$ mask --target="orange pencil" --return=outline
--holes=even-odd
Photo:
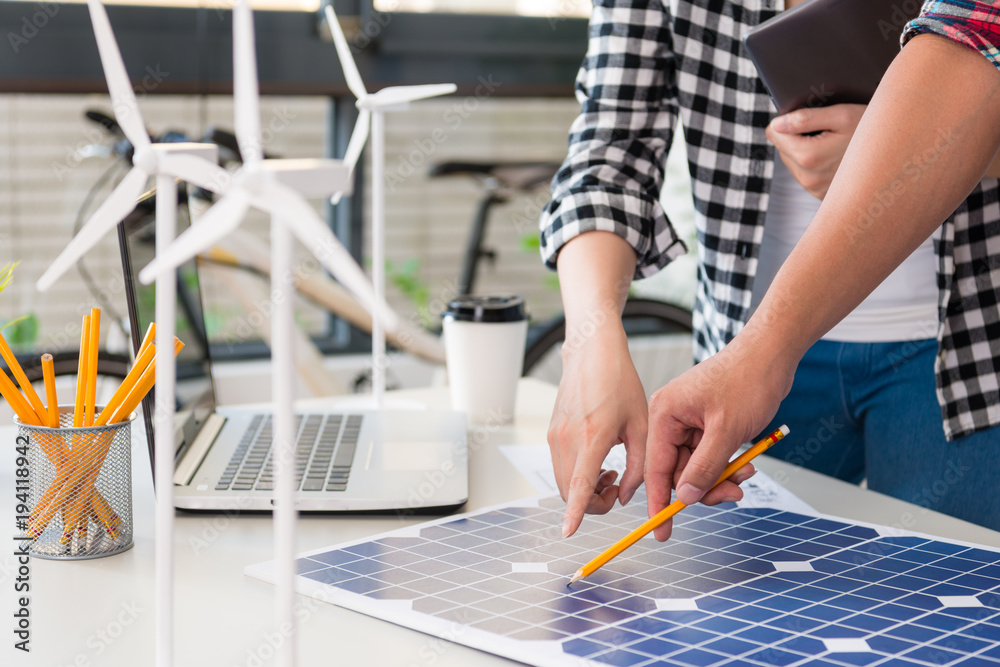
[[[155,344],[149,344],[144,347],[124,380],[100,413],[95,421],[94,426],[100,426],[105,425],[128,395],[153,359],[155,355]]]
[[[0,394],[6,400],[20,420],[25,424],[39,426],[43,424],[26,400],[4,371],[0,368]]]
[[[75,406],[73,424],[74,427],[80,427],[84,425],[84,411],[87,382],[87,374],[89,354],[88,349],[90,338],[90,315],[85,315],[83,319],[78,367],[77,386],[75,401]]]
[[[17,381],[25,395],[32,409],[38,418],[38,424],[44,424],[46,420],[46,412],[45,408],[30,382],[28,380],[23,370],[3,336],[4,335],[0,334],[0,353],[5,361],[11,373]]]
[[[58,428],[60,424],[57,394],[55,383],[54,364],[53,358],[51,354],[46,353],[41,356],[41,361],[43,372],[44,384],[46,393],[47,411],[47,426],[54,428]]]
[[[91,313],[90,339],[88,346],[87,379],[85,401],[85,413],[84,426],[92,426],[94,422],[95,412],[98,354],[101,317],[101,312],[99,308],[92,308]]]
[[[137,382],[135,386],[116,412],[111,418],[108,423],[116,423],[126,420],[128,417],[154,385],[155,381],[155,357]],[[175,338],[175,357],[185,345],[181,341]]]
[[[688,506],[680,501],[675,501],[646,521],[637,528],[574,573],[568,585],[572,584],[592,574],[637,541]],[[784,425],[766,437],[755,444],[738,457],[728,464],[721,476],[712,486],[713,489],[758,455],[790,433],[788,427]]]
[[[147,331],[141,343],[137,354],[137,358],[144,351],[146,347],[153,343],[155,339],[155,321],[148,326]]]
[[[67,505],[68,521],[61,540],[64,544],[71,539],[73,530],[85,517],[90,494],[113,440],[112,433],[102,433],[93,438],[77,457],[78,464],[74,473],[59,481],[62,492],[55,497],[53,504],[57,506]],[[142,373],[132,390],[112,417],[109,423],[116,423],[126,420],[142,399],[153,388],[155,381],[155,357]],[[183,348],[184,344],[175,338],[175,355]],[[39,523],[47,523],[52,514],[43,514],[39,519]]]
[[[86,442],[84,450],[77,455],[73,464],[67,467],[72,469],[61,485],[60,490],[53,502],[55,507],[65,510],[64,529],[61,542],[65,544],[72,538],[74,530],[78,528],[89,514],[91,496],[95,482],[114,439],[112,432],[85,434]],[[46,520],[43,514],[41,521]]]

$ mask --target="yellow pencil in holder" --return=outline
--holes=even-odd
[[[110,555],[131,548],[133,534],[130,472],[131,426],[134,414],[117,423],[88,427],[73,427],[74,406],[60,407],[61,428],[39,427],[18,422],[20,443],[28,446],[29,465],[32,470],[29,492],[30,517],[24,531],[32,540],[28,548],[31,556],[54,559],[81,559]]]

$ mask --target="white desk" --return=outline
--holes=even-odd
[[[31,655],[12,649],[16,567],[13,551],[13,426],[0,429],[0,442],[9,443],[0,457],[0,534],[8,546],[0,553],[0,609],[3,664],[60,667],[68,665],[143,666],[153,663],[154,595],[153,502],[151,476],[144,447],[133,452],[135,547],[123,554],[95,560],[58,562],[31,559]],[[273,587],[244,577],[243,566],[272,559],[272,530],[269,516],[179,515],[176,536],[176,665],[225,667],[271,665],[269,642],[279,640],[272,623]],[[300,596],[300,665],[452,666],[515,664],[510,661]],[[1000,547],[1000,534],[769,459],[762,459],[759,466],[822,512]],[[472,438],[469,510],[535,494],[499,451],[498,445],[543,443],[556,388],[528,379],[520,387],[516,423]],[[419,522],[420,518],[306,516],[300,522],[298,550],[303,551],[363,537]],[[438,407],[448,406],[445,389],[399,392]]]

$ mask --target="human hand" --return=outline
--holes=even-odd
[[[811,194],[820,199],[824,198],[859,122],[867,106],[855,104],[838,104],[827,107],[816,107],[799,109],[774,118],[766,129],[766,136],[775,146],[782,160],[797,181]]]
[[[564,538],[574,533],[582,521],[584,513],[603,514],[609,511],[617,500],[627,504],[641,483],[647,423],[647,410],[645,394],[629,354],[624,332],[619,325],[603,327],[576,342],[569,336],[563,347],[563,372],[548,433],[548,438],[556,480],[562,496],[567,503],[562,532]],[[626,469],[618,486],[614,484],[618,472],[602,470],[601,465],[611,448],[623,441],[627,450]]]
[[[738,485],[756,473],[753,464],[747,464],[716,487],[712,488],[736,450],[757,435],[775,415],[781,401],[791,388],[795,362],[767,361],[742,349],[739,342],[735,341],[710,359],[698,364],[656,392],[650,399],[645,475],[648,511],[651,517],[671,502],[671,488],[677,488],[677,499],[689,505],[700,501],[709,505],[740,500],[744,495]],[[661,542],[669,539],[673,523],[669,521],[654,530],[654,537]]]

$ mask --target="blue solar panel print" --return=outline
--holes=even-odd
[[[677,516],[672,539],[663,545],[647,536],[589,578],[567,589],[571,574],[646,518],[641,491],[630,505],[603,516],[588,516],[577,536],[560,539],[563,503],[557,496],[443,519],[362,541],[304,555],[298,561],[300,589],[321,599],[399,624],[534,665],[816,666],[1000,665],[1000,552],[834,520],[768,509],[692,506]],[[271,563],[248,568],[249,575],[269,579]]]

